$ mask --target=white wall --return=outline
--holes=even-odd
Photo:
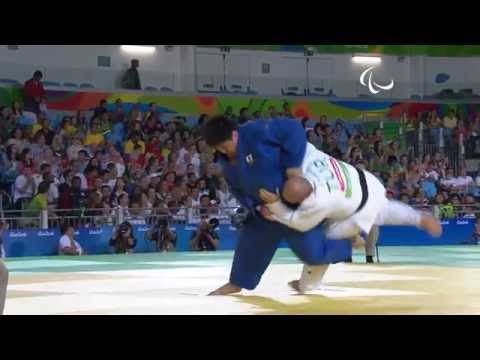
[[[157,51],[151,55],[142,55],[126,53],[120,49],[120,45],[20,45],[18,50],[8,50],[6,45],[0,45],[0,78],[13,78],[22,82],[31,77],[34,70],[39,69],[45,73],[45,80],[60,82],[91,83],[101,89],[114,89],[132,58],[140,58],[140,73],[143,86],[168,87],[178,91],[194,91],[204,83],[214,82],[216,89],[225,82],[228,89],[240,85],[244,90],[250,87],[262,94],[281,95],[281,89],[296,86],[300,88],[324,88],[326,93],[331,88],[338,97],[355,97],[359,94],[367,94],[368,90],[359,84],[360,73],[368,66],[353,64],[350,54],[317,54],[310,58],[310,76],[307,80],[307,70],[306,59],[302,53],[241,50],[233,50],[224,56],[218,48],[200,48],[194,45],[175,45],[171,51],[167,51],[163,45],[157,45]],[[409,98],[411,94],[426,95],[433,94],[444,88],[451,88],[457,91],[464,88],[473,88],[475,92],[480,94],[480,58],[450,58],[417,56],[400,58],[382,55],[382,64],[375,69],[375,80],[379,83],[388,82],[393,78],[397,84],[392,91],[379,94],[374,97]],[[97,66],[97,56],[111,56],[111,68],[105,68]],[[451,77],[447,83],[434,85],[435,77],[438,73],[448,73]],[[270,64],[270,74],[262,74],[262,64]]]
[[[436,57],[425,58],[425,80],[427,84],[429,84],[427,92],[437,92],[444,88],[449,88],[457,91],[466,88],[472,88],[477,94],[480,93],[480,57],[458,58]],[[440,73],[445,73],[450,75],[450,79],[445,83],[436,85],[434,83],[436,75]]]
[[[126,53],[120,49],[120,45],[20,45],[18,50],[8,50],[6,45],[0,45],[0,78],[12,78],[23,81],[31,77],[34,70],[39,69],[44,72],[45,80],[64,83],[66,81],[77,83],[86,82],[94,84],[98,88],[112,89],[117,80],[129,66],[130,59],[137,58],[141,61],[139,70],[143,86],[152,86],[159,87],[163,86],[174,87],[179,91],[181,86],[178,78],[181,72],[181,51],[179,46],[175,46],[172,51],[166,51],[163,45],[158,45],[155,54],[146,55]],[[111,56],[111,68],[106,68],[97,66],[97,56]]]
[[[342,55],[316,54],[310,58],[309,79],[307,79],[307,72],[306,57],[301,53],[240,50],[232,50],[224,56],[228,59],[234,57],[244,59],[236,62],[243,65],[243,71],[237,71],[227,68],[227,82],[232,75],[237,78],[236,83],[242,83],[239,74],[245,74],[246,63],[251,71],[243,76],[243,83],[250,84],[252,88],[261,93],[280,95],[282,89],[292,86],[296,86],[302,89],[310,87],[311,92],[315,87],[323,87],[327,91],[332,89],[337,96],[346,97],[355,97],[360,93],[368,94],[368,90],[362,87],[359,82],[360,74],[369,66],[353,64],[351,55]],[[397,84],[391,92],[386,92],[376,97],[410,97],[410,58],[406,57],[400,62],[397,56],[382,56],[382,64],[375,69],[375,80],[379,83],[388,83],[393,78]],[[221,58],[222,54],[219,49],[211,48],[197,48],[197,73],[200,86],[203,80],[213,79],[218,84],[223,82],[223,71]],[[265,63],[270,65],[270,74],[262,74],[262,65]]]

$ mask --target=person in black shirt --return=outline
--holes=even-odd
[[[193,251],[217,251],[219,244],[219,238],[218,233],[214,230],[218,227],[219,223],[218,219],[213,218],[208,223],[205,219],[201,221],[196,231],[193,231],[190,243],[191,249]]]
[[[99,104],[99,106],[94,109],[94,113],[92,119],[95,118],[99,117],[105,113],[107,112],[107,100],[103,99],[102,99]]]
[[[114,235],[110,240],[109,245],[113,248],[115,253],[120,254],[125,254],[132,253],[138,241],[133,237],[133,228],[131,224],[127,221],[125,221],[115,230]]]
[[[165,252],[175,251],[176,246],[177,234],[169,228],[169,223],[167,217],[163,217],[159,219],[157,224],[155,225],[145,233],[145,238],[152,241],[155,241],[156,245],[156,251],[160,252],[167,251]]]
[[[127,70],[122,79],[122,88],[125,89],[130,89],[141,90],[141,86],[139,74],[137,69],[139,66],[139,60],[137,59],[132,59],[131,62],[131,67]]]
[[[251,118],[249,114],[248,113],[248,108],[244,107],[240,109],[240,112],[238,120],[238,125],[242,125],[248,122]]]

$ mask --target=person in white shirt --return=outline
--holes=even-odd
[[[442,231],[441,225],[433,216],[419,212],[405,204],[387,199],[385,188],[373,174],[337,160],[318,150],[312,144],[308,144],[302,167],[303,177],[297,176],[289,178],[282,189],[282,200],[298,207],[294,210],[281,201],[279,195],[271,193],[263,189],[259,192],[260,197],[267,205],[258,208],[263,216],[270,220],[279,222],[296,230],[303,232],[308,231],[327,219],[326,236],[331,239],[357,238],[361,232],[368,234],[374,225],[410,225],[419,227],[434,236],[440,236]],[[301,280],[290,283],[297,291],[302,292],[316,288],[328,266],[321,266],[314,267],[305,265]],[[306,274],[311,271],[318,273],[315,277]],[[306,276],[309,280],[303,281]]]
[[[82,140],[80,136],[79,137],[78,135],[73,138],[72,143],[67,149],[66,151],[67,155],[69,161],[77,160],[78,158],[78,154],[81,150],[85,150],[85,148],[82,144]]]
[[[63,225],[62,230],[63,235],[59,241],[59,255],[63,255],[80,256],[85,254],[82,248],[78,242],[74,240],[75,232],[73,226],[69,225]]]
[[[88,190],[88,185],[87,180],[83,172],[82,166],[83,167],[82,163],[78,160],[75,160],[72,165],[73,165],[72,168],[74,175],[75,176],[79,177],[81,180],[81,190],[86,191]]]
[[[438,181],[439,177],[439,175],[435,169],[433,168],[432,164],[429,163],[426,168],[424,172],[424,178],[429,178],[433,180],[434,181]]]
[[[35,193],[35,182],[33,174],[31,168],[24,168],[21,174],[16,178],[14,188],[14,201],[18,210],[22,207],[20,202],[24,199],[29,199],[33,197]]]
[[[472,177],[467,175],[467,173],[466,168],[461,168],[460,171],[460,176],[456,177],[455,180],[455,187],[458,188],[466,188],[475,184]]]
[[[456,185],[456,179],[454,176],[454,171],[452,168],[448,168],[446,171],[446,175],[440,180],[440,184],[443,186],[448,188],[453,187]]]
[[[35,188],[35,194],[37,191],[38,187],[41,182],[45,181],[49,182],[48,199],[48,204],[54,204],[58,200],[59,196],[58,186],[60,183],[58,179],[51,174],[51,165],[47,163],[43,163],[40,167],[40,174],[34,174]]]

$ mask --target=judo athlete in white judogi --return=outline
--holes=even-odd
[[[359,169],[336,159],[318,150],[312,144],[307,144],[307,150],[302,165],[303,177],[299,176],[287,179],[280,194],[274,194],[264,190],[260,190],[260,196],[266,204],[258,209],[266,219],[276,221],[302,232],[307,231],[325,221],[327,238],[332,239],[358,238],[358,234],[369,234],[374,225],[404,225],[415,226],[428,232],[433,236],[440,236],[442,231],[441,225],[432,215],[420,212],[405,204],[397,201],[387,199],[385,189],[381,182],[372,174],[367,171]],[[317,267],[305,266],[300,280],[292,282],[291,286],[301,292],[316,289],[329,265],[322,265]]]

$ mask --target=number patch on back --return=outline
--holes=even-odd
[[[327,156],[323,156],[322,158],[318,158],[310,164],[306,170],[306,174],[316,179],[318,183],[323,184],[326,186],[329,192],[336,191],[346,192],[346,197],[351,197],[351,183],[347,168],[342,164],[337,162],[334,158]]]

